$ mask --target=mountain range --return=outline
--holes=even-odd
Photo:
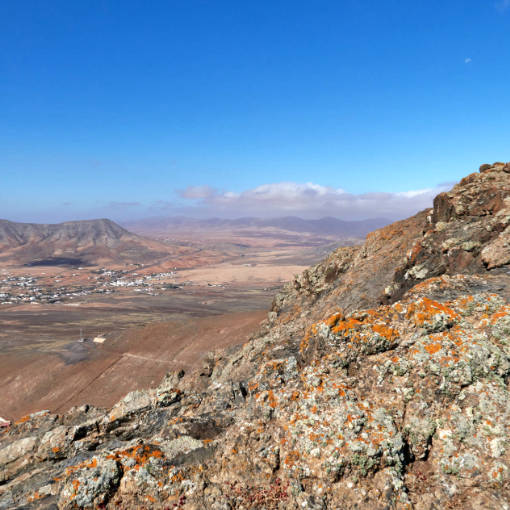
[[[198,219],[182,216],[174,217],[154,217],[127,223],[126,227],[136,232],[167,232],[189,230],[211,230],[228,229],[232,230],[241,229],[277,229],[292,232],[296,232],[335,236],[340,238],[345,237],[364,237],[368,232],[388,224],[389,220],[382,218],[377,218],[353,221],[347,221],[332,217],[326,217],[319,219],[305,219],[293,216],[281,217],[266,219],[254,217],[246,217],[234,219],[216,218]]]

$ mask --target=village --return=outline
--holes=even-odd
[[[80,272],[50,274],[42,273],[37,275],[29,274],[12,274],[4,270],[0,276],[0,305],[39,304],[57,304],[94,294],[111,294],[124,289],[139,293],[151,295],[158,295],[163,292],[176,289],[191,283],[187,282],[176,283],[177,271],[146,274],[142,275],[129,270],[101,268],[90,271],[79,268],[75,270]]]

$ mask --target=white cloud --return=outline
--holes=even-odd
[[[434,188],[427,188],[425,189],[419,190],[415,190],[400,192],[395,193],[395,195],[400,197],[411,198],[423,196],[427,196],[432,192],[434,192]]]
[[[318,218],[326,216],[333,216],[345,219],[359,219],[381,217],[392,219],[406,217],[431,206],[435,195],[452,187],[450,182],[431,188],[398,192],[375,192],[359,194],[349,193],[342,189],[311,183],[282,182],[265,184],[240,192],[221,192],[206,186],[188,188],[179,194],[182,198],[193,199],[194,203],[179,210],[178,213],[205,216],[213,216],[232,217],[251,216],[270,217],[292,215],[308,218]]]
[[[187,199],[206,199],[210,197],[215,195],[216,191],[215,189],[207,185],[200,186],[188,186],[186,189],[177,191],[180,197]]]
[[[472,62],[472,58],[471,57],[467,57],[467,59],[466,57],[464,61],[466,65],[467,64],[468,64]]]

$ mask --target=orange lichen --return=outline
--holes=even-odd
[[[490,320],[492,324],[496,323],[499,319],[506,317],[510,315],[510,307],[509,305],[505,305],[501,307],[501,308],[491,315]]]
[[[277,407],[277,400],[272,390],[269,390],[267,394],[268,396],[268,402],[270,407],[274,409],[275,408]]]
[[[288,453],[284,460],[284,462],[287,466],[291,467],[299,460],[300,456],[299,451],[295,450],[293,450]]]
[[[79,480],[76,480],[76,479],[72,481],[72,485],[74,490],[74,492],[70,497],[71,501],[72,500],[76,497],[78,489],[80,485],[80,484]]]
[[[430,354],[434,354],[441,350],[442,346],[440,343],[432,343],[424,346],[425,350]]]
[[[311,339],[312,335],[316,335],[318,331],[318,327],[317,324],[312,324],[307,330],[305,335],[300,344],[300,348],[299,350],[302,355],[306,350],[308,348],[310,339]]]
[[[273,371],[275,371],[284,366],[282,361],[271,361],[267,363],[267,367]]]
[[[28,497],[27,500],[28,503],[34,502],[43,498],[44,498],[44,495],[40,494],[37,490],[33,495]]]
[[[171,477],[172,484],[173,483],[180,482],[184,480],[184,476],[182,472],[179,472],[177,473]]]
[[[97,467],[97,460],[98,459],[94,458],[90,461],[85,461],[79,464],[68,467],[67,467],[65,472],[66,476],[68,476],[75,472],[85,468],[93,468]]]
[[[125,450],[116,452],[107,456],[106,459],[116,460],[121,462],[125,459],[132,459],[136,462],[132,468],[125,466],[125,469],[133,469],[138,470],[145,465],[152,458],[162,458],[164,453],[160,450],[150,445],[138,445]],[[94,459],[96,466],[98,462]]]
[[[413,264],[416,262],[418,254],[420,253],[423,247],[420,241],[417,241],[413,246],[410,251],[408,259],[411,264]]]
[[[361,321],[351,317],[345,320],[339,321],[336,325],[336,326],[332,328],[332,331],[336,334],[341,333],[347,330],[352,330],[356,328],[356,326],[360,325],[363,323]]]
[[[492,472],[492,478],[496,478],[503,472],[503,468],[501,467],[499,467],[499,468]]]
[[[338,312],[326,319],[324,323],[328,326],[328,327],[333,328],[338,322],[339,321],[343,319],[343,314],[342,312]]]
[[[372,330],[376,333],[390,341],[395,339],[398,336],[397,331],[382,324],[375,324],[372,326]]]
[[[398,313],[402,313],[404,309],[404,306],[399,302],[398,302],[393,305],[394,310]]]
[[[457,320],[461,317],[459,314],[445,304],[433,300],[427,297],[424,297],[419,300],[410,304],[408,308],[407,318],[412,319],[417,326],[422,327],[437,315],[442,314],[446,315],[451,320]]]
[[[25,415],[27,416],[24,416],[15,422],[15,425],[19,425],[25,423],[31,419],[30,415]]]

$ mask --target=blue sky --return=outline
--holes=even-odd
[[[326,212],[342,217],[401,216],[428,203],[442,183],[455,181],[487,161],[510,160],[510,0],[457,0],[229,1],[26,1],[0,2],[0,217],[25,221],[52,221],[103,216],[119,219],[168,214],[240,216],[246,214],[319,216]],[[405,192],[425,190],[421,195]]]

